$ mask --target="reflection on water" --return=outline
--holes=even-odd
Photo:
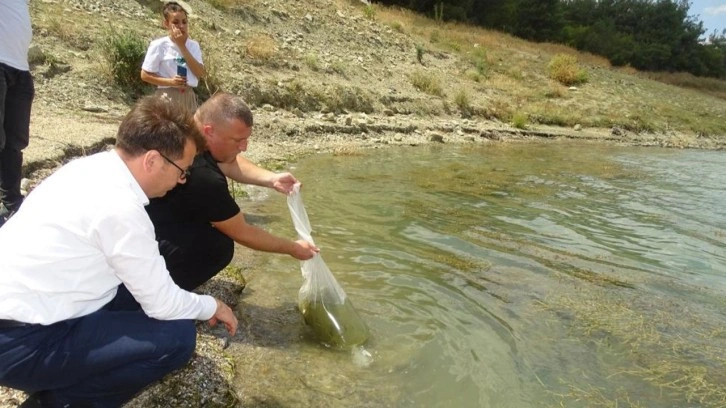
[[[569,406],[715,407],[726,405],[726,208],[726,154],[717,152],[681,151],[559,143],[495,146],[394,148],[341,156],[323,155],[303,160],[292,171],[304,183],[303,194],[315,238],[329,266],[372,333],[366,347],[375,360],[367,369],[352,364],[350,356],[322,348],[300,322],[299,312],[290,306],[302,281],[296,260],[278,255],[263,255],[242,302],[249,304],[282,304],[287,322],[270,331],[287,338],[284,347],[255,349],[269,364],[252,363],[245,349],[239,349],[240,391],[248,401],[272,401],[283,406],[502,407]],[[283,196],[271,195],[260,212],[273,221],[263,226],[276,234],[295,236]],[[251,331],[263,324],[261,314],[246,319]],[[270,382],[271,387],[254,386],[256,380]]]

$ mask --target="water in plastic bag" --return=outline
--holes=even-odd
[[[301,261],[301,269],[304,280],[298,296],[298,305],[306,323],[310,326],[317,335],[322,343],[329,347],[340,349],[347,349],[364,343],[369,335],[367,327],[319,254],[306,261]],[[299,190],[299,185],[295,185],[293,191],[288,197],[288,205],[298,236],[302,239],[313,243],[310,224],[307,214],[304,208]]]

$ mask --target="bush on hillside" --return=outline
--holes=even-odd
[[[146,42],[139,36],[132,32],[119,33],[112,29],[110,29],[103,38],[101,42],[103,49],[103,54],[109,66],[113,81],[132,97],[137,97],[145,93],[150,87],[140,79],[140,72],[147,47]]]
[[[444,92],[440,81],[438,77],[434,76],[433,74],[429,74],[423,71],[415,71],[409,75],[409,79],[414,87],[428,94],[436,96],[443,96]]]
[[[575,57],[570,55],[562,54],[556,54],[551,60],[548,65],[549,77],[567,86],[585,83],[588,81],[588,75],[586,71],[580,67]]]

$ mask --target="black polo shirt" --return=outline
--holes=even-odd
[[[164,196],[150,200],[150,204],[146,206],[146,210],[158,233],[159,227],[171,224],[184,224],[191,223],[208,225],[212,222],[220,222],[231,218],[239,213],[240,209],[229,191],[227,179],[209,152],[205,152],[196,156],[191,167],[191,173],[187,178],[186,183],[178,185]]]

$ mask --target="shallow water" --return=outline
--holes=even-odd
[[[374,360],[369,366],[358,364],[350,355],[323,348],[311,336],[294,306],[302,280],[298,262],[288,256],[263,255],[244,297],[250,331],[267,326],[275,345],[257,342],[255,352],[271,362],[263,367],[250,361],[249,349],[236,349],[241,379],[239,390],[270,406],[514,407],[566,406],[571,407],[714,407],[726,405],[726,178],[726,153],[622,147],[593,144],[547,143],[482,146],[428,146],[374,150],[353,155],[319,155],[299,162],[291,169],[304,184],[302,194],[316,240],[324,259],[370,329],[370,339],[365,347]],[[251,215],[265,228],[279,235],[295,236],[284,197],[273,194]],[[269,386],[254,388],[245,376],[264,376]],[[265,313],[248,312],[267,301],[271,302]]]

